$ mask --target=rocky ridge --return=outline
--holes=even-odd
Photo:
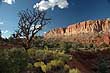
[[[110,33],[110,19],[108,18],[104,19],[92,20],[85,21],[70,25],[65,28],[58,28],[51,30],[44,35],[45,39],[59,39],[59,38],[66,41],[75,41],[87,43],[89,42],[90,43],[99,42],[97,43],[102,42],[104,42],[108,44],[110,44],[109,41],[110,43],[109,31]]]

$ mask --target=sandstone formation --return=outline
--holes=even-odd
[[[68,27],[64,28],[58,28],[51,30],[50,31],[46,33],[44,37],[47,39],[56,39],[60,38],[61,41],[61,39],[65,40],[70,41],[75,41],[87,43],[90,42],[94,43],[95,41],[95,43],[98,42],[104,42],[108,44],[109,44],[110,40],[109,41],[110,37],[109,39],[110,25],[110,19],[108,18],[104,19],[96,20],[91,20],[85,21],[70,25]]]

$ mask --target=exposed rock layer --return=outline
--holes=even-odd
[[[110,20],[108,17],[107,19],[95,20],[91,20],[85,21],[78,23],[67,26],[69,27],[64,28],[60,28],[54,29],[46,33],[44,37],[47,39],[53,39],[51,38],[58,39],[58,38],[68,41],[75,41],[75,40],[86,43],[91,42],[92,42],[92,43],[97,41],[98,42],[102,42],[102,41],[107,43],[108,45],[109,43],[109,39],[110,25]]]

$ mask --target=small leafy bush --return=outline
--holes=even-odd
[[[8,50],[6,49],[2,50],[4,49],[1,50],[0,48],[0,73],[19,73],[20,72],[27,67],[27,55],[25,50],[24,49],[20,50],[22,49],[14,49]],[[1,51],[2,51],[2,52],[1,53]]]
[[[79,73],[81,72],[77,69],[71,69],[70,68],[69,73]]]
[[[67,64],[68,61],[72,59],[73,58],[69,55],[65,54],[65,51],[61,50],[57,50],[41,49],[34,49],[32,48],[27,50],[20,48],[22,49],[18,49],[15,48],[11,49],[0,49],[0,73],[69,73],[70,69],[70,68]]]
[[[50,62],[46,64],[43,62],[38,62],[34,63],[35,68],[41,68],[41,70],[45,73],[51,72],[58,73],[63,73],[61,72],[65,73],[69,72],[69,66],[65,64],[64,63],[63,61],[59,60],[51,60]]]
[[[54,59],[59,59],[65,62],[69,60],[70,60],[71,57],[70,56],[65,54],[64,51],[54,50],[49,50],[47,49],[41,50],[29,49],[28,51],[27,49],[29,57],[33,60],[35,61],[33,62],[40,61],[44,61],[42,62],[47,63]]]

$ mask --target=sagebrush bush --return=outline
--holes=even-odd
[[[52,72],[57,73],[62,72],[60,73],[65,73],[69,72],[69,66],[64,63],[63,61],[59,60],[51,60],[50,62],[46,64],[43,62],[38,62],[34,63],[35,68],[41,68],[41,70],[45,73]]]
[[[79,73],[81,72],[77,69],[71,69],[70,68],[69,73]]]
[[[45,61],[43,62],[48,63],[50,61],[54,59],[60,59],[64,61],[65,62],[69,60],[70,60],[71,57],[70,56],[65,54],[64,51],[54,50],[49,50],[47,49],[41,50],[29,49],[27,50],[30,58],[32,59],[33,57],[33,60],[38,61]]]
[[[0,50],[0,73],[18,73],[25,69],[27,66],[27,59],[28,57],[25,50],[21,49],[23,50],[19,49],[12,49],[8,50],[8,49],[3,50],[4,49]]]
[[[37,72],[40,72],[41,71],[45,73],[68,73],[69,71],[69,67],[65,67],[68,65],[65,65],[67,61],[69,61],[72,57],[69,55],[65,54],[65,51],[57,50],[41,49],[43,50],[39,49],[40,50],[36,49],[28,49],[27,51],[29,55],[29,57],[32,58],[30,59],[35,61],[33,62],[32,61],[29,63],[33,63],[33,66],[36,68]]]
[[[14,48],[15,49],[0,49],[0,73],[69,73],[70,69],[70,68],[67,64],[68,61],[72,59],[73,58],[69,55],[65,54],[65,51],[57,50],[41,49],[32,49],[32,48],[27,50],[20,48],[22,49],[18,49]]]

